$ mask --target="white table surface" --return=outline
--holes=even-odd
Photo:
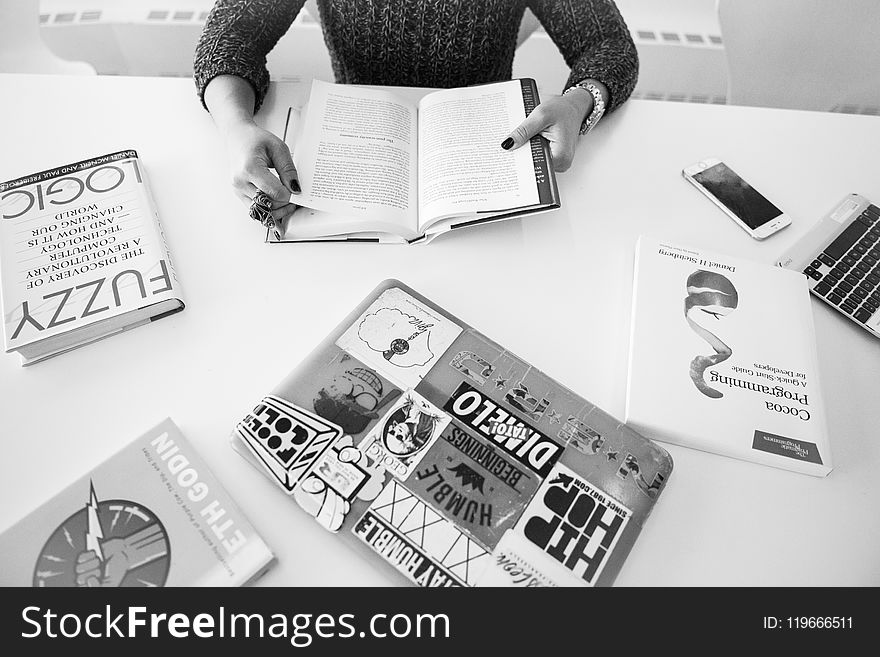
[[[397,277],[612,414],[623,417],[634,245],[639,232],[769,263],[849,191],[880,201],[880,118],[875,117],[649,101],[630,101],[581,143],[572,169],[559,177],[563,208],[555,213],[469,229],[422,247],[366,244],[268,245],[229,187],[223,147],[189,80],[169,79],[0,75],[0,178],[4,180],[123,148],[137,149],[147,168],[188,304],[185,312],[24,369],[15,355],[0,355],[0,531],[134,437],[169,415],[180,426],[280,558],[261,585],[389,585],[382,575],[324,530],[231,449],[226,441],[234,424],[332,329],[381,279]],[[616,582],[620,586],[812,585],[821,586],[880,585],[880,435],[876,414],[880,408],[880,342],[814,301],[815,324],[836,469],[824,480],[669,445],[675,471]],[[754,241],[680,177],[681,168],[709,155],[725,159],[794,218],[793,226],[762,243]]]

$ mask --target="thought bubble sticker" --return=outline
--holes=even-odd
[[[399,288],[390,288],[383,292],[337,341],[337,345],[362,361],[402,388],[414,388],[461,332],[460,327]]]

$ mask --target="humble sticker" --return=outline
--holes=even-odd
[[[450,521],[454,522],[487,547],[494,547],[506,529],[512,528],[538,488],[539,480],[535,474],[490,441],[463,429],[453,422],[446,427],[441,436],[407,481],[407,486],[417,495]]]

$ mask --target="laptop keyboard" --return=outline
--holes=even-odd
[[[805,275],[814,280],[813,292],[839,308],[861,323],[866,323],[880,307],[880,208],[870,204],[858,218],[854,221],[828,245],[804,271]]]

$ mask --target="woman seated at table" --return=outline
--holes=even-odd
[[[579,134],[584,134],[606,113],[616,108],[629,97],[637,79],[638,59],[633,40],[613,0],[317,0],[319,14],[337,83],[446,88],[510,80],[518,32],[526,6],[532,11],[561,52],[572,71],[561,95],[546,99],[498,146],[511,151],[539,133],[549,140],[555,170],[564,172],[572,163]],[[276,223],[286,218],[298,207],[289,200],[301,191],[289,149],[280,138],[258,127],[252,118],[265,97],[269,81],[265,58],[305,4],[304,0],[218,0],[207,20],[195,53],[194,78],[203,104],[209,110],[227,145],[236,194],[248,204],[268,207]]]

